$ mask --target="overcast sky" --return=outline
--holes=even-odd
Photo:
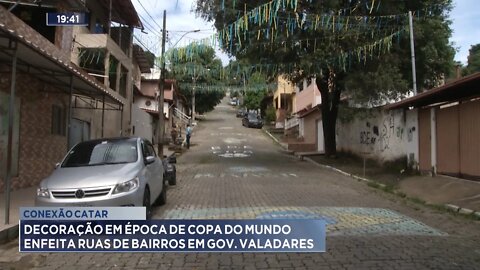
[[[199,18],[191,11],[194,4],[195,0],[132,0],[141,18],[145,25],[146,31],[150,34],[142,34],[138,35],[141,43],[157,54],[160,53],[158,33],[161,28],[162,22],[163,10],[167,10],[167,29],[169,33],[169,41],[166,47],[179,46],[184,46],[193,40],[208,37],[214,33],[212,24],[206,22]],[[451,14],[452,28],[454,32],[451,40],[455,45],[458,50],[455,59],[456,60],[466,64],[469,48],[473,45],[480,43],[480,9],[478,0],[454,0],[455,7]],[[229,61],[226,55],[218,54],[225,64]],[[184,36],[185,32],[196,29],[201,29],[200,33],[189,33]],[[156,22],[152,22],[151,16]],[[135,42],[140,42],[136,39]]]

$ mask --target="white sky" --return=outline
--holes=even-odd
[[[184,46],[193,40],[205,38],[211,36],[214,32],[213,25],[204,21],[196,16],[191,10],[196,0],[131,0],[145,25],[147,34],[138,34],[139,38],[144,45],[156,54],[160,54],[160,44],[159,34],[162,23],[163,10],[167,10],[167,29],[169,33],[169,39],[167,45],[167,49],[176,44],[176,46]],[[453,35],[451,39],[457,49],[456,60],[466,64],[469,48],[473,45],[480,43],[480,9],[478,0],[454,0],[455,7],[450,16],[452,23]],[[228,57],[218,51],[218,55],[226,65],[228,62]],[[180,31],[189,31],[199,29],[203,31],[196,33],[190,33],[181,38],[186,33]],[[155,19],[154,23],[145,10]],[[138,39],[133,41],[138,43]]]

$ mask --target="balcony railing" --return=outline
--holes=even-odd
[[[285,129],[290,129],[295,127],[299,125],[299,119],[296,117],[292,117],[294,118],[287,119],[285,123]]]
[[[76,34],[76,40],[77,46],[83,48],[105,48],[117,59],[125,66],[130,70],[133,64],[130,58],[111,37],[107,34]]]

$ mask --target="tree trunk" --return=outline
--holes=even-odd
[[[321,93],[322,103],[321,107],[323,128],[325,147],[325,156],[330,157],[335,157],[337,152],[336,151],[336,122],[338,114],[338,107],[340,99],[341,89],[334,83],[330,90],[328,79],[328,75],[316,77],[316,83]]]

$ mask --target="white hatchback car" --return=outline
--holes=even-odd
[[[37,190],[36,206],[146,206],[148,218],[151,214],[151,207],[154,202],[161,204],[166,204],[166,185],[164,181],[164,169],[161,159],[156,155],[153,145],[147,140],[136,137],[126,138],[98,139],[79,143],[69,151],[62,163],[58,164],[53,173],[41,182]]]

